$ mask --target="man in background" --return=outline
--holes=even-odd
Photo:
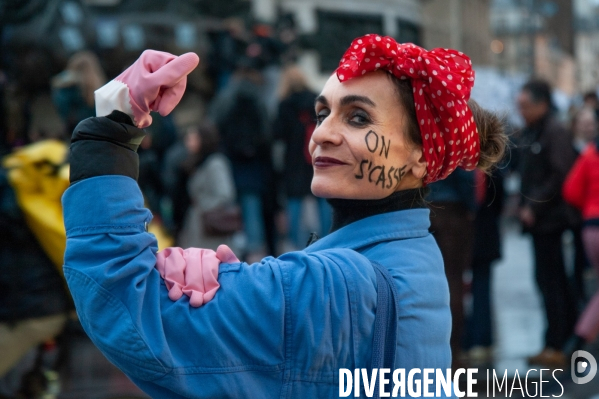
[[[518,107],[525,123],[519,142],[520,151],[519,170],[521,177],[521,193],[519,215],[524,231],[531,234],[534,248],[535,268],[535,277],[544,302],[547,324],[544,349],[538,354],[529,358],[528,363],[551,367],[564,366],[568,363],[562,350],[573,329],[577,314],[576,308],[566,275],[562,247],[562,233],[570,226],[570,210],[561,197],[561,188],[567,174],[575,159],[575,155],[568,132],[556,119],[553,115],[554,108],[549,84],[539,80],[533,80],[524,85],[517,99]]]

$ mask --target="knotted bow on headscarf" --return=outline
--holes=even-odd
[[[474,74],[469,57],[462,53],[454,50],[437,48],[429,51],[410,43],[400,44],[390,37],[368,34],[353,41],[350,47],[344,54],[336,71],[338,77],[341,82],[381,68],[401,79],[411,79],[416,112],[423,143],[423,150],[427,164],[427,174],[424,179],[425,184],[446,178],[458,166],[472,171],[478,163],[480,152],[479,134],[472,113],[467,104],[474,81]]]

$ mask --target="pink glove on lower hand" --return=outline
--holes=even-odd
[[[152,121],[149,111],[157,111],[163,116],[168,115],[180,101],[186,88],[187,76],[199,64],[199,57],[194,53],[188,53],[178,56],[163,52],[152,50],[145,50],[133,64],[113,80],[95,92],[96,110],[96,116],[104,116],[109,114],[114,110],[122,111],[130,116],[137,127],[144,128],[150,125]]]
[[[184,294],[190,298],[190,306],[199,307],[211,300],[220,286],[218,282],[218,271],[220,263],[235,263],[239,261],[230,248],[225,245],[220,245],[216,252],[210,249],[190,248],[184,250],[178,247],[167,248],[157,254],[157,261],[156,266],[169,291],[169,298],[174,301],[178,300]]]

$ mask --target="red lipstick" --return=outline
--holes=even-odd
[[[340,160],[330,157],[319,157],[321,156],[314,158],[313,165],[316,167],[320,168],[324,168],[343,165],[346,165],[346,163]]]

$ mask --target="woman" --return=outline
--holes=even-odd
[[[167,293],[156,268],[156,240],[144,231],[144,223],[151,220],[135,184],[134,149],[150,119],[150,108],[166,114],[174,108],[185,86],[184,76],[197,65],[198,58],[189,53],[179,57],[148,51],[112,85],[133,100],[115,112],[115,101],[101,101],[100,117],[83,122],[74,132],[71,150],[71,186],[63,198],[68,239],[64,270],[84,328],[109,359],[126,372],[132,380],[153,397],[333,397],[339,395],[339,368],[367,368],[381,346],[373,342],[378,290],[396,291],[397,333],[390,358],[396,368],[449,368],[451,360],[449,295],[441,255],[429,230],[429,212],[423,201],[422,186],[445,177],[458,166],[487,169],[502,156],[506,139],[501,131],[486,129],[496,117],[467,102],[474,78],[469,59],[457,51],[439,49],[428,51],[410,44],[402,45],[387,37],[369,35],[356,39],[316,100],[317,125],[309,144],[314,167],[313,194],[329,199],[334,211],[333,232],[305,249],[250,265],[236,262],[219,248],[220,269],[215,269],[210,262],[188,255],[173,259],[173,263],[195,263],[184,272],[197,274],[193,282],[198,290],[207,281],[206,293],[213,292],[215,272],[221,287],[211,302],[198,309],[190,308],[186,297],[171,303],[167,296],[179,297],[182,290],[167,274],[170,257],[162,255],[158,266],[175,292]],[[120,139],[120,145],[88,139],[89,135]],[[379,282],[381,274],[394,283],[388,287]],[[97,91],[97,98],[107,98],[105,89]]]
[[[295,248],[303,248],[306,243],[307,235],[303,236],[301,227],[302,205],[303,199],[311,195],[310,187],[313,174],[312,160],[309,152],[308,145],[315,127],[314,110],[314,104],[317,94],[309,89],[304,75],[297,66],[289,66],[284,71],[281,78],[280,91],[281,102],[279,105],[278,116],[273,125],[274,138],[282,139],[285,144],[285,157],[283,175],[283,179],[287,201],[287,212],[290,241]],[[320,226],[319,234],[324,235],[329,231],[331,220],[331,209],[324,198],[318,198],[318,206]]]
[[[229,161],[222,153],[217,152],[218,140],[218,133],[213,126],[204,124],[198,128],[194,127],[189,129],[185,138],[185,143],[190,155],[180,167],[190,175],[187,185],[187,189],[191,203],[186,215],[183,230],[179,237],[178,244],[184,247],[196,247],[215,249],[221,244],[230,244],[231,237],[224,236],[212,236],[205,231],[202,216],[206,212],[223,206],[232,205],[235,201],[235,188]]]
[[[570,171],[564,183],[563,190],[563,196],[566,201],[580,210],[583,216],[583,222],[582,239],[588,260],[595,269],[599,272],[599,135],[593,139],[579,157]],[[569,342],[571,349],[577,349],[584,343],[592,343],[599,333],[599,291],[592,297],[575,326],[575,338]]]

